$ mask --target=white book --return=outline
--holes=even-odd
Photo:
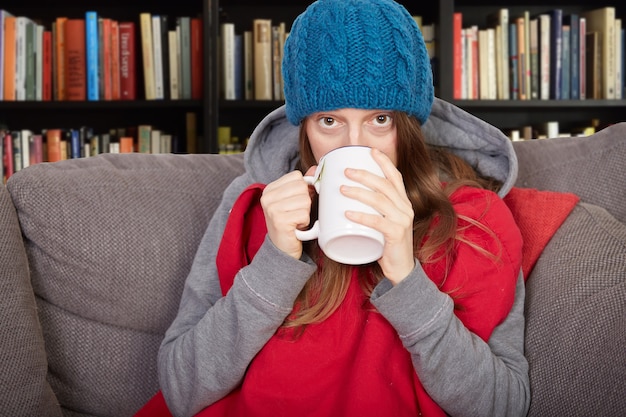
[[[26,53],[26,29],[28,18],[21,16],[16,18],[16,60],[15,81],[16,101],[24,101],[26,98],[26,90],[25,86],[26,78],[26,62],[27,58]]]
[[[221,78],[222,89],[224,96],[223,98],[227,100],[236,100],[235,83],[235,27],[234,23],[222,23],[220,26],[220,37],[222,53],[220,59],[222,65]]]
[[[487,28],[487,42],[488,54],[487,58],[488,68],[488,98],[493,100],[497,99],[497,86],[496,63],[496,57],[495,34],[495,28]]]
[[[152,15],[152,45],[153,51],[154,73],[155,99],[164,99],[164,94],[163,63],[162,51],[161,28],[161,22],[160,15]]]
[[[478,65],[479,77],[479,99],[484,100],[489,98],[489,87],[488,76],[489,58],[488,35],[486,29],[480,29],[478,32],[479,66]]]
[[[156,98],[154,68],[154,59],[152,43],[153,44],[151,15],[148,13],[140,13],[140,31],[144,77],[145,99],[148,100],[152,100]]]
[[[36,76],[35,83],[35,99],[38,101],[42,101],[43,95],[43,36],[44,29],[43,25],[36,25],[35,50],[35,72]]]
[[[161,153],[161,140],[160,135],[161,137],[161,131],[157,129],[152,129],[150,132],[150,153],[155,154]]]
[[[622,20],[619,18],[615,18],[615,63],[616,67],[615,76],[615,99],[622,99],[623,94],[622,93],[623,88],[622,83],[622,73],[623,69],[622,64]]]
[[[20,131],[21,149],[22,169],[28,167],[30,164],[30,137],[32,136],[33,132],[27,129],[24,129]]]
[[[114,154],[119,154],[120,152],[120,143],[118,142],[111,142],[109,145],[109,153]]]
[[[161,153],[171,153],[172,151],[172,135],[170,134],[161,133],[160,138],[161,139],[160,144],[160,149]]]
[[[170,95],[171,99],[175,100],[180,98],[179,94],[180,90],[179,83],[179,67],[178,62],[179,56],[178,45],[177,30],[169,30],[168,33],[169,65],[170,85]]]

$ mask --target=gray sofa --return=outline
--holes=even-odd
[[[163,334],[176,312],[183,283],[198,243],[227,183],[243,170],[242,155],[159,155],[129,154],[109,155],[32,166],[15,174],[0,191],[0,416],[130,416],[157,391],[156,353]],[[589,138],[566,138],[514,143],[521,166],[517,186],[577,193],[582,199],[543,250],[527,282],[526,345],[532,388],[531,416],[626,416],[626,124],[617,124]]]

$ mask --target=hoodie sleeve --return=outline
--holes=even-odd
[[[527,361],[524,356],[524,282],[521,273],[521,237],[510,213],[502,201],[486,194],[486,199],[470,190],[454,208],[466,215],[483,213],[480,222],[494,232],[502,249],[499,260],[490,259],[487,255],[478,253],[466,242],[460,244],[449,275],[442,281],[431,275],[438,269],[422,267],[419,263],[407,278],[394,287],[386,279],[379,284],[372,295],[372,302],[378,310],[396,329],[405,347],[411,354],[415,370],[424,387],[433,400],[451,416],[525,416],[531,400]],[[470,232],[463,237],[483,243],[488,239],[488,234]]]
[[[274,333],[291,311],[295,299],[316,267],[310,260],[296,260],[282,253],[266,238],[251,263],[239,271],[229,292],[223,298],[215,262],[217,251],[232,204],[240,193],[250,182],[245,175],[235,180],[229,187],[200,244],[189,275],[186,280],[177,316],[166,333],[159,350],[158,367],[160,385],[168,407],[174,416],[191,416],[226,395],[239,384],[250,361]]]

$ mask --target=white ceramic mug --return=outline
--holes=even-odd
[[[375,210],[366,204],[342,195],[340,191],[341,185],[346,185],[367,188],[360,184],[348,179],[344,172],[346,168],[351,168],[367,170],[384,178],[383,172],[371,155],[371,148],[363,146],[347,146],[333,150],[321,158],[313,176],[304,176],[305,181],[314,186],[319,195],[318,219],[310,230],[296,230],[296,237],[303,241],[318,239],[318,243],[322,251],[330,258],[340,263],[355,265],[366,264],[377,260],[382,256],[384,241],[382,233],[371,228],[348,220],[345,214],[347,210],[381,215]]]

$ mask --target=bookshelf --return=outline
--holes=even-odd
[[[146,100],[145,96],[139,19],[140,13],[145,12],[169,16],[169,26],[175,25],[175,18],[179,16],[198,16],[204,19],[207,12],[207,2],[202,0],[191,0],[177,3],[173,2],[140,0],[129,2],[113,0],[94,0],[86,2],[77,0],[63,0],[52,3],[41,0],[34,0],[26,2],[17,0],[3,1],[2,8],[15,16],[25,16],[44,26],[46,30],[51,30],[54,20],[60,16],[77,19],[84,19],[86,11],[95,10],[99,16],[121,21],[131,21],[135,23],[135,60],[136,100],[105,100],[101,97],[96,101],[4,101],[0,101],[0,122],[11,130],[27,129],[38,132],[44,129],[60,128],[65,129],[89,126],[96,132],[108,132],[112,129],[146,124],[178,136],[180,141],[185,141],[187,128],[187,113],[195,113],[197,122],[196,131],[201,138],[206,130],[203,121],[204,107],[209,103],[206,92],[202,99],[158,100]]]
[[[453,13],[462,12],[464,25],[488,26],[486,15],[504,7],[508,8],[510,16],[522,15],[527,10],[531,16],[556,8],[562,8],[564,15],[574,12],[578,13],[604,6],[615,6],[617,17],[625,17],[626,7],[621,7],[614,3],[601,4],[590,0],[573,1],[551,0],[547,2],[534,0],[504,2],[500,0],[442,0],[428,3],[406,0],[399,0],[411,14],[422,16],[424,24],[437,23],[436,36],[437,40],[436,95],[444,100],[449,101],[505,131],[510,128],[528,125],[538,126],[556,119],[565,130],[590,123],[592,119],[598,119],[601,125],[625,120],[626,100],[590,100],[454,100],[453,87],[453,37],[452,33]],[[237,32],[249,29],[253,18],[266,17],[276,22],[285,21],[289,26],[293,20],[311,2],[296,0],[267,0],[260,4],[251,0],[225,0],[211,4],[210,16],[213,35],[209,37],[213,50],[218,51],[217,33],[221,22],[235,22]],[[205,109],[205,116],[212,132],[220,125],[232,126],[234,136],[243,137],[250,134],[258,122],[270,111],[281,105],[282,101],[222,100],[217,89],[211,92],[212,111]],[[218,64],[213,60],[212,73],[218,74]]]
[[[294,18],[306,8],[311,0],[192,0],[181,2],[140,0],[131,2],[112,0],[62,0],[53,4],[42,0],[28,1],[6,0],[1,7],[16,15],[23,15],[39,20],[49,29],[53,20],[59,16],[82,18],[87,10],[95,10],[102,16],[139,23],[139,15],[143,12],[173,16],[201,16],[203,23],[203,95],[201,99],[171,100],[144,100],[144,92],[140,37],[136,36],[137,90],[137,101],[88,101],[74,102],[52,101],[0,101],[0,121],[8,125],[10,129],[28,129],[37,130],[55,127],[77,127],[87,125],[99,130],[128,125],[150,124],[184,137],[186,130],[186,115],[191,112],[196,113],[199,139],[195,151],[203,153],[218,153],[217,136],[218,126],[231,126],[233,135],[243,139],[250,135],[257,124],[266,114],[283,104],[280,100],[259,101],[251,100],[223,100],[220,95],[219,55],[220,47],[220,23],[234,22],[238,33],[250,29],[254,18],[268,18],[275,22],[285,22],[288,31]],[[399,0],[412,14],[422,16],[424,24],[436,23],[437,64],[435,77],[437,96],[456,105],[502,129],[557,120],[566,128],[597,119],[606,124],[623,120],[626,108],[626,100],[455,100],[453,93],[453,42],[452,29],[453,13],[462,12],[464,26],[473,24],[483,27],[487,26],[486,15],[504,7],[509,8],[511,17],[527,10],[533,15],[553,8],[562,8],[565,13],[578,12],[604,6],[616,6],[616,17],[625,18],[626,7],[584,0],[572,1],[552,0],[548,2],[533,0],[504,2],[500,0],[441,0],[437,2],[419,2],[412,0]]]

